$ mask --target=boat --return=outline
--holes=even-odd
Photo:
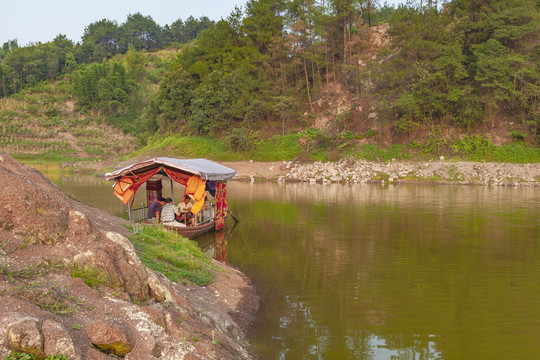
[[[165,157],[159,157],[132,164],[116,171],[105,174],[105,180],[114,181],[112,186],[115,196],[127,205],[128,220],[135,222],[152,223],[147,217],[148,206],[162,196],[163,180],[169,179],[171,195],[174,204],[174,194],[173,181],[186,186],[184,197],[188,195],[193,198],[194,204],[192,209],[193,215],[193,224],[181,226],[175,226],[164,223],[164,227],[174,231],[185,237],[192,239],[210,231],[223,229],[225,225],[225,218],[228,214],[226,182],[237,175],[236,171],[206,159],[181,159]],[[133,208],[136,193],[143,184],[146,184],[146,204],[142,203],[140,207]],[[211,195],[215,201],[210,204],[205,201]]]

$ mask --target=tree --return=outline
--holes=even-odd
[[[193,91],[196,85],[189,74],[180,66],[177,65],[172,71],[167,74],[157,90],[151,98],[148,107],[146,108],[142,117],[142,126],[152,132],[158,131],[165,132],[173,129],[177,129],[182,125],[186,125],[191,116],[191,104],[193,97]]]
[[[245,6],[245,11],[246,15],[243,21],[244,30],[253,43],[263,55],[267,53],[267,47],[275,37],[283,37],[284,20],[283,13],[286,9],[284,0],[249,0]]]
[[[122,35],[121,30],[116,21],[111,21],[103,18],[102,20],[92,23],[85,28],[82,39],[83,47],[87,47],[90,58],[87,60],[95,61],[99,61],[105,58],[109,58],[119,53],[123,50],[122,41]]]
[[[225,126],[232,119],[232,115],[230,111],[230,105],[233,101],[234,92],[232,85],[235,82],[228,76],[219,71],[213,71],[204,82],[193,91],[193,99],[190,108],[192,115],[190,124],[192,128],[201,134],[212,134],[218,129]]]
[[[123,35],[123,51],[127,51],[131,46],[139,51],[144,49],[147,50],[153,50],[161,48],[163,44],[162,33],[162,28],[149,16],[144,16],[139,13],[128,15],[126,22],[122,24],[120,28]]]
[[[146,71],[145,67],[146,61],[144,56],[139,52],[135,50],[132,46],[127,52],[125,57],[127,74],[129,78],[134,80],[138,83],[142,83],[146,76]]]

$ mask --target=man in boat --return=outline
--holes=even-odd
[[[185,195],[183,201],[178,204],[178,207],[179,215],[178,219],[183,221],[187,226],[189,224],[188,223],[192,218],[191,208],[193,207],[194,203],[191,195]]]
[[[177,221],[176,220],[176,216],[181,214],[180,213],[177,208],[173,203],[173,202],[171,198],[166,198],[165,200],[165,204],[162,209],[161,214],[161,222],[166,225],[179,226],[187,226]]]
[[[180,212],[191,212],[191,209],[194,204],[190,195],[184,197],[183,201],[178,204],[178,208]]]
[[[160,216],[162,209],[162,208],[166,203],[166,199],[162,197],[160,197],[149,206],[148,209],[147,217],[155,223],[159,223],[160,221]]]

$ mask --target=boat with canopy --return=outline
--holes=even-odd
[[[185,186],[184,199],[187,195],[192,199],[191,220],[189,225],[184,216],[184,223],[177,226],[165,223],[164,226],[177,232],[183,236],[193,238],[212,230],[218,230],[223,229],[228,210],[227,200],[226,182],[237,175],[235,170],[205,159],[183,159],[160,157],[136,163],[115,171],[105,174],[106,180],[115,181],[113,188],[115,196],[127,205],[128,218],[130,221],[151,223],[147,216],[148,208],[153,202],[162,197],[163,180],[169,178],[171,197],[174,202],[174,192],[173,181]],[[142,203],[140,207],[133,208],[136,193],[143,184],[146,184],[146,204]],[[211,196],[214,200],[211,204],[207,199]]]

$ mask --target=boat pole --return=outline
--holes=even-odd
[[[172,178],[168,178],[170,179],[171,193],[171,197],[173,201],[173,205],[175,201],[174,198],[174,193],[173,182]]]
[[[128,220],[130,221],[132,220],[131,211],[131,206],[133,202],[135,196],[131,196],[133,197],[128,201],[127,205],[128,209],[127,212],[128,210]]]
[[[237,224],[239,221],[239,219],[234,215],[230,209],[226,210],[229,212],[227,213],[231,215],[231,216],[235,221]]]

